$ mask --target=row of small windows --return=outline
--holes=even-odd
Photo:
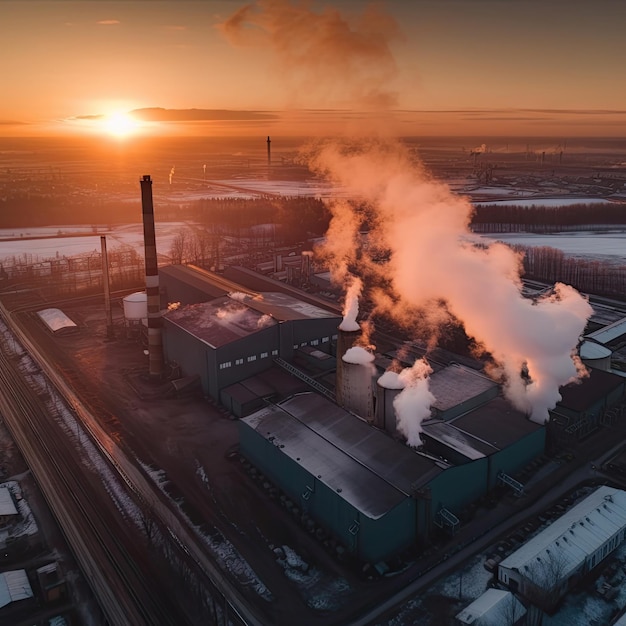
[[[233,366],[233,361],[226,361],[219,364],[219,369],[222,370],[227,369]],[[257,360],[257,355],[250,355],[245,359],[248,363],[253,362]],[[234,366],[243,365],[244,361],[244,358],[237,358],[234,362]],[[269,357],[269,352],[261,352],[259,358],[263,359]],[[271,352],[272,356],[278,356],[279,352],[276,348]]]
[[[308,343],[303,341],[300,345],[294,344],[293,348],[297,349],[306,345],[316,346],[320,344],[328,343],[331,339],[331,337],[328,336],[312,340]],[[222,370],[232,367],[234,363],[231,361],[227,361],[219,364],[219,369]],[[245,359],[248,363],[256,361],[258,356],[254,355],[250,355]],[[234,361],[235,366],[244,364],[244,358],[239,358]],[[268,358],[269,354],[268,352],[261,352],[259,358],[263,359]],[[278,356],[279,352],[278,349],[274,349],[270,352],[272,356]],[[333,340],[337,340],[337,335],[332,335]]]

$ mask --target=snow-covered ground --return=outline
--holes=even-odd
[[[128,247],[135,249],[139,254],[143,255],[144,246],[143,237],[143,225],[139,223],[99,230],[95,233],[92,228],[79,226],[56,226],[22,229],[0,229],[0,264],[14,260],[19,263],[35,263],[53,258],[72,257],[91,253],[100,255],[101,251],[101,236],[106,236],[107,251]],[[188,227],[184,222],[165,222],[155,224],[157,248],[160,254],[167,255],[174,239],[181,230]],[[6,238],[18,238],[11,240]]]
[[[586,231],[574,232],[545,234],[517,233],[504,234],[500,233],[480,236],[481,239],[496,240],[512,245],[517,244],[525,246],[538,247],[544,246],[558,249],[569,255],[576,256],[584,255],[604,258],[611,257],[624,259],[626,255],[626,230],[606,232],[590,232]]]
[[[610,201],[602,198],[586,197],[563,198],[553,197],[548,198],[539,196],[537,197],[514,198],[503,200],[493,200],[482,202],[477,202],[474,204],[485,206],[513,206],[528,207],[535,206],[562,207],[583,204],[606,204]],[[512,190],[501,189],[501,195],[508,195]],[[471,190],[472,194],[484,193],[479,190]],[[492,190],[491,193],[496,193]]]

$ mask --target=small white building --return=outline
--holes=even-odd
[[[490,588],[455,616],[455,623],[459,625],[490,626],[514,626],[520,622],[526,613],[526,609],[510,591]]]
[[[540,606],[550,609],[575,585],[582,576],[594,568],[619,546],[624,538],[626,527],[626,492],[603,485],[502,561],[498,567],[498,581]]]
[[[0,608],[17,601],[28,599],[33,597],[33,592],[25,570],[13,570],[0,573]]]
[[[5,486],[0,486],[0,526],[9,523],[17,518],[18,512],[16,508],[9,489]]]

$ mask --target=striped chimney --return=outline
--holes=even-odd
[[[146,290],[147,295],[149,372],[150,376],[158,377],[162,376],[164,362],[162,344],[160,303],[158,270],[156,244],[154,214],[151,179],[149,175],[144,175],[140,182],[141,187],[145,256]]]

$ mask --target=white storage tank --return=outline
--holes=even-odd
[[[124,316],[126,323],[135,324],[148,317],[147,310],[147,294],[144,292],[135,292],[123,298],[123,304]]]
[[[590,341],[584,341],[581,345],[579,351],[579,355],[584,364],[589,367],[602,370],[607,372],[611,370],[611,359],[612,353],[610,349],[600,344]]]
[[[342,407],[369,421],[373,421],[373,396],[372,381],[375,374],[374,355],[363,348],[357,346],[349,349],[342,357]]]

